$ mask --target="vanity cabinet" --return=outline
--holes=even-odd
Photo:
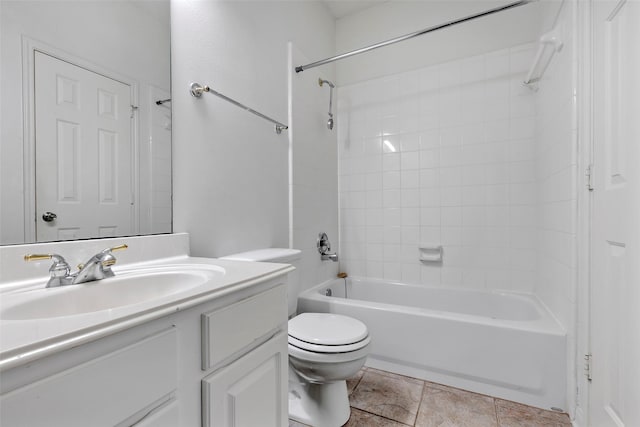
[[[285,332],[281,332],[270,340],[234,362],[203,379],[202,383],[203,427],[227,426],[242,427],[263,427],[287,425],[288,412],[286,396],[281,393],[282,389],[287,387],[287,336]]]
[[[42,372],[43,378],[31,384],[26,385],[2,396],[0,421],[1,426],[64,426],[117,425],[127,420],[136,421],[136,415],[141,419],[144,410],[149,411],[169,401],[177,386],[177,340],[175,328],[170,328],[114,351],[51,375]]]
[[[114,333],[78,346],[2,372],[0,384],[0,423],[1,427],[28,426],[174,426],[277,426],[287,426],[287,340],[286,336],[287,308],[285,275],[210,300],[183,310],[179,308],[167,315]]]
[[[287,388],[288,340],[282,322],[287,320],[286,287],[275,287],[228,306],[202,314],[202,370],[213,372],[202,380],[202,427],[226,426],[243,427],[273,427],[286,425],[288,417],[286,394],[281,392]]]

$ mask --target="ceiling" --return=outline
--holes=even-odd
[[[337,19],[341,18],[347,15],[361,11],[370,7],[384,3],[389,0],[324,0],[324,2],[327,6],[334,17]]]

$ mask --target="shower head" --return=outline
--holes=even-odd
[[[332,130],[334,125],[334,120],[332,116],[327,120],[327,128],[330,130]]]

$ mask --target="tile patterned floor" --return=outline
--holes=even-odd
[[[347,382],[352,412],[346,427],[404,427],[408,426],[423,427],[571,427],[571,422],[566,414],[549,411],[416,379],[366,367]],[[289,427],[305,427],[301,424],[291,421]]]

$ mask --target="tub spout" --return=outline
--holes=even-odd
[[[330,260],[334,262],[338,262],[338,255],[335,253],[323,253],[325,254],[321,254],[321,260]]]

